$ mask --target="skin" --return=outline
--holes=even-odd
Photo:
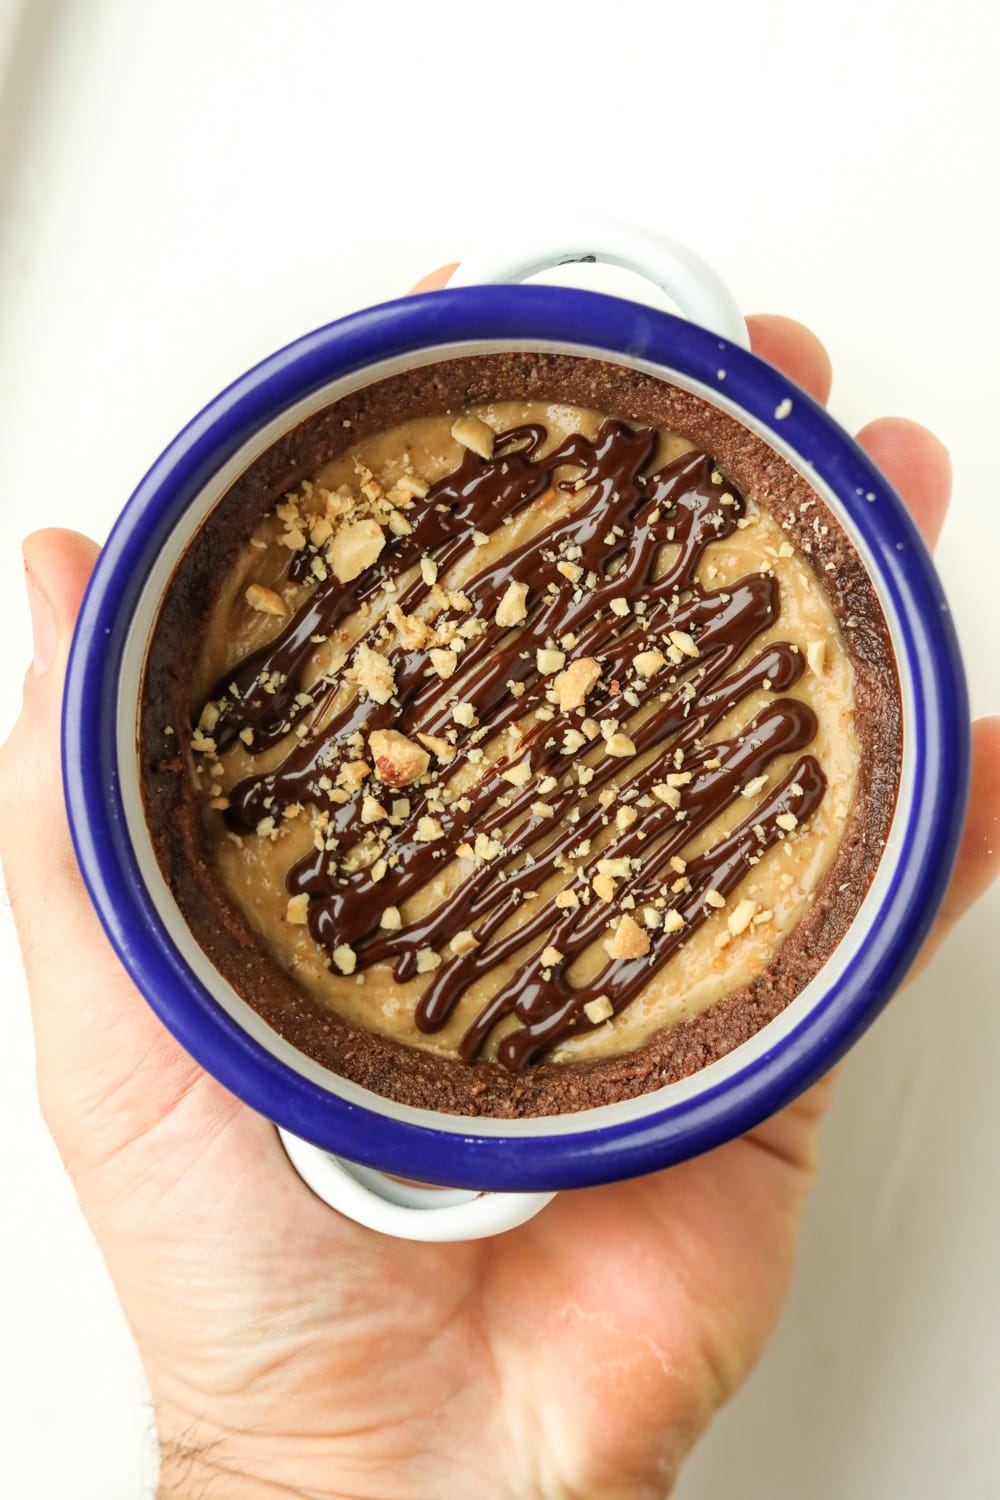
[[[379,1237],[326,1209],[294,1176],[270,1124],[241,1105],[180,1050],[133,988],[105,941],[75,868],[61,797],[58,738],[60,697],[73,622],[98,548],[82,535],[48,529],[28,538],[24,549],[37,646],[20,719],[0,758],[0,848],[29,978],[42,1108],[126,1309],[151,1388],[162,1452],[161,1500],[363,1497],[367,1500],[662,1500],[690,1446],[762,1351],[789,1287],[803,1203],[815,1174],[818,1124],[831,1093],[829,1078],[749,1135],[688,1164],[635,1181],[560,1196],[538,1219],[498,1240],[432,1247]],[[983,892],[1000,867],[1000,718],[976,724],[972,799],[959,862],[928,954]],[[929,541],[940,529],[951,488],[948,455],[936,438],[913,422],[884,417],[858,437],[908,502]],[[830,361],[817,338],[796,322],[771,316],[749,319],[753,348],[823,401],[831,389]],[[415,289],[441,287],[453,268],[445,267]]]

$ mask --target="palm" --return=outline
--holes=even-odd
[[[145,1358],[155,1399],[185,1428],[210,1409],[214,1428],[191,1439],[216,1444],[220,1429],[254,1433],[261,1462],[290,1463],[303,1488],[320,1490],[332,1466],[352,1474],[359,1494],[421,1494],[409,1479],[389,1489],[401,1462],[425,1454],[454,1471],[449,1495],[520,1496],[535,1493],[660,1495],[691,1440],[757,1354],[780,1305],[792,1264],[799,1205],[809,1181],[819,1099],[811,1095],[751,1136],[678,1169],[612,1187],[562,1195],[540,1218],[499,1240],[438,1247],[385,1239],[332,1214],[290,1173],[273,1131],[199,1070],[156,1023],[106,951],[94,991],[120,990],[114,1035],[92,1030],[90,1051],[76,1058],[76,1078],[96,1107],[81,1133],[78,1094],[71,1103],[77,1143],[68,1158]],[[58,1138],[67,1132],[56,1107],[49,1110]]]

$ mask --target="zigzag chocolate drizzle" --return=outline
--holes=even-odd
[[[705,736],[733,707],[753,692],[787,693],[803,672],[802,655],[788,642],[747,653],[780,614],[777,579],[757,572],[719,590],[706,590],[695,576],[706,547],[732,533],[744,511],[742,498],[705,453],[688,452],[647,476],[657,433],[608,420],[592,441],[577,433],[542,458],[545,429],[533,423],[499,435],[490,461],[467,451],[457,470],[434,485],[414,513],[409,535],[389,538],[377,564],[346,586],[332,576],[319,585],[273,641],[241,662],[212,695],[220,711],[214,735],[220,750],[249,727],[255,751],[275,744],[308,717],[311,725],[274,772],[245,779],[229,794],[228,825],[243,834],[291,804],[308,804],[330,815],[322,843],[288,872],[287,888],[309,896],[309,931],[330,952],[347,943],[360,967],[389,962],[402,983],[418,974],[417,955],[471,929],[478,946],[445,959],[431,975],[416,1009],[416,1024],[428,1034],[443,1026],[470,985],[500,964],[519,960],[515,973],[483,1006],[460,1043],[463,1058],[473,1061],[498,1023],[515,1018],[498,1043],[497,1056],[509,1069],[523,1069],[568,1037],[594,1027],[584,1007],[600,997],[618,1014],[712,913],[706,892],[729,896],[793,818],[805,823],[824,796],[825,777],[814,757],[804,755],[731,832],[677,873],[679,855],[779,756],[805,748],[817,731],[814,712],[798,699],[776,696],[732,739],[707,743]],[[325,721],[341,675],[302,691],[302,676],[316,643],[427,556],[442,575],[472,547],[472,532],[493,532],[553,486],[582,497],[578,506],[463,585],[469,613],[486,627],[469,641],[447,683],[429,670],[426,650],[386,644],[384,617],[368,633],[392,664],[396,692],[382,705],[360,693]],[[360,817],[367,782],[343,800],[335,776],[342,761],[356,759],[357,736],[387,727],[452,740],[455,756],[407,788],[408,814],[383,825],[382,869],[354,868],[360,844],[373,833]],[[567,714],[523,723],[548,705],[552,679],[538,672],[535,653],[568,636],[576,638],[567,659],[596,658],[602,671],[584,710],[593,720],[615,720],[636,746],[629,759],[600,755],[584,788],[577,774],[590,747],[564,743],[580,718]],[[611,914],[665,902],[682,924],[650,930],[648,955],[610,961],[585,985],[566,978],[576,958],[603,936]],[[389,932],[378,925],[387,906],[402,907],[478,833],[497,845],[432,911]],[[427,797],[513,724],[524,725],[516,760],[530,763],[531,781],[516,789],[503,776],[512,764],[502,756],[486,763],[457,802]],[[616,808],[633,807],[638,819],[600,850],[600,859],[629,860],[610,905],[593,893],[588,852],[612,823],[599,793],[614,785]],[[528,583],[527,617],[512,630],[495,624],[497,606],[512,578]],[[678,807],[649,795],[678,764],[689,777]],[[671,657],[648,681],[630,670],[636,654],[662,648]],[[400,610],[410,614],[425,602],[432,585],[418,580],[398,596]],[[579,904],[568,908],[538,894],[559,874]],[[442,834],[429,843],[416,839],[417,822],[433,810]],[[451,711],[456,701],[474,706],[474,724],[457,726]],[[558,566],[570,555],[582,572],[571,584]],[[689,651],[669,650],[671,632],[682,632]],[[554,779],[542,805],[537,784],[542,777]],[[464,617],[447,607],[434,624]],[[667,547],[677,554],[657,577]]]

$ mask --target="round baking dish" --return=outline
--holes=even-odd
[[[948,882],[964,815],[970,757],[965,686],[949,610],[928,555],[901,500],[851,437],[786,376],[746,351],[743,321],[718,279],[685,251],[634,232],[583,226],[466,271],[466,280],[514,280],[559,260],[606,259],[636,267],[667,288],[699,323],[595,292],[526,285],[468,285],[372,307],[302,337],[246,373],[197,415],[157,460],[128,503],[103,550],[84,600],[69,663],[64,712],[64,779],[71,828],[83,877],[112,944],[132,978],[172,1034],[222,1083],[285,1130],[296,1166],[317,1191],[357,1218],[393,1233],[443,1239],[492,1232],[528,1217],[553,1191],[608,1182],[675,1163],[742,1133],[807,1088],[851,1046],[895,991],[930,928]],[[233,991],[194,942],[157,866],[144,820],[136,753],[136,721],[145,649],[160,600],[179,557],[206,514],[242,470],[286,431],[333,400],[390,375],[453,357],[512,350],[560,352],[638,369],[696,394],[739,420],[801,473],[842,523],[870,575],[892,638],[902,695],[903,765],[894,819],[879,868],[851,928],[819,973],[780,1015],[730,1054],[686,1079],[637,1098],[578,1113],[517,1121],[460,1117],[396,1104],[345,1080],[291,1048]],[[389,1185],[382,1173],[465,1192],[441,1194]],[[484,1209],[484,1194],[512,1195]]]

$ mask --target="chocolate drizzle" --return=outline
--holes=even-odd
[[[775,642],[750,655],[751,644],[779,619],[779,583],[764,572],[711,592],[696,577],[705,549],[733,532],[746,507],[706,454],[690,451],[649,475],[657,433],[606,420],[592,441],[578,433],[542,457],[546,431],[535,423],[499,435],[490,461],[471,453],[413,509],[409,534],[389,537],[377,563],[352,582],[322,581],[271,643],[243,660],[213,691],[219,751],[250,730],[255,753],[299,733],[277,770],[246,779],[230,792],[226,820],[241,835],[296,804],[326,815],[315,849],[287,874],[288,892],[307,895],[310,934],[330,952],[348,946],[360,968],[391,962],[399,982],[413,980],[427,951],[440,958],[416,1007],[416,1025],[429,1034],[446,1024],[462,994],[500,964],[517,966],[480,1009],[462,1040],[461,1055],[472,1062],[500,1022],[497,1059],[514,1071],[527,1067],[564,1039],[594,1027],[587,1004],[601,998],[618,1014],[712,913],[706,894],[730,895],[766,850],[811,816],[825,793],[825,776],[813,756],[802,756],[730,832],[685,865],[681,856],[777,757],[805,749],[817,730],[812,709],[786,694],[802,674],[803,657],[792,643]],[[406,650],[385,616],[374,611],[366,637],[391,663],[395,691],[384,704],[359,691],[343,705],[342,670],[302,689],[316,646],[363,607],[384,599],[387,588],[404,616],[422,612],[438,628],[476,620],[447,682],[430,670],[426,649]],[[344,766],[365,757],[370,733],[389,727],[450,742],[450,754],[405,791],[407,807],[373,828],[361,819],[364,796],[382,792],[377,782],[337,780]],[[543,499],[555,514],[547,527],[471,578],[456,598],[420,578],[397,590],[421,558],[433,558],[440,578],[473,548],[473,532],[494,532]],[[647,907],[673,918],[647,930],[650,951],[639,958],[610,960],[585,984],[570,977],[575,961],[604,936],[610,918]],[[566,661],[595,658],[602,674],[579,714],[551,712],[552,677],[539,672],[535,654],[569,639]],[[388,931],[379,924],[386,907],[401,908],[461,851],[470,871],[435,908]],[[761,690],[777,695],[731,739],[705,738],[738,702]],[[497,607],[512,578],[528,585],[525,617],[513,630],[496,624]],[[596,859],[614,862],[614,903],[598,898],[591,881]],[[664,663],[646,678],[632,667],[638,653],[660,651]],[[472,931],[477,945],[448,957],[442,951],[457,933]],[[615,731],[629,736],[635,751],[622,759],[606,752]],[[665,778],[680,767],[687,779],[679,796],[662,797]],[[293,555],[289,576],[300,584],[309,574],[306,550]],[[531,769],[527,785],[514,787],[504,774],[523,761]],[[418,823],[432,815],[441,831],[429,841],[417,838]],[[457,725],[454,704],[472,705],[474,721]],[[625,828],[612,818],[623,807],[638,815]],[[460,771],[472,782],[457,796],[450,787]],[[520,736],[513,753],[504,732]]]

